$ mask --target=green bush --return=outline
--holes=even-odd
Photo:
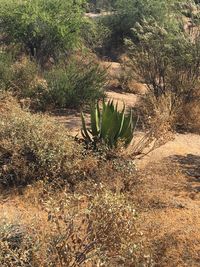
[[[168,91],[174,92],[177,96],[181,95],[189,99],[194,93],[197,88],[199,83],[198,81],[200,76],[199,61],[199,56],[198,58],[200,43],[200,36],[191,36],[179,27],[171,26],[173,27],[163,27],[153,20],[154,21],[145,21],[141,24],[137,25],[134,31],[137,36],[138,43],[128,41],[130,54],[132,69],[137,76],[142,82],[146,83],[149,88],[153,92],[156,97]]]
[[[24,0],[20,1],[16,0],[0,0],[0,33],[5,44],[20,44],[23,49],[24,49],[41,64],[44,64],[50,57],[57,58],[61,55],[60,54],[70,50],[77,46],[80,34],[80,30],[83,20],[83,9],[82,7],[83,1],[63,0],[51,0],[47,1],[43,0],[38,0],[28,1]]]
[[[162,23],[168,23],[168,18],[169,20],[168,13],[174,14],[177,16],[180,11],[177,7],[177,3],[181,1],[173,0],[168,1],[162,0],[139,0],[141,1],[135,0],[117,0],[114,5],[114,11],[108,16],[102,17],[102,23],[109,29],[111,33],[105,44],[108,47],[122,47],[124,43],[124,38],[131,37],[133,36],[132,28],[135,27],[136,23],[139,23],[145,19],[154,18],[157,22]]]
[[[146,84],[150,93],[147,97],[146,106],[149,117],[153,113],[158,116],[158,119],[162,117],[163,113],[163,104],[167,107],[166,109],[167,120],[175,126],[177,122],[175,117],[180,117],[179,114],[181,105],[189,104],[194,98],[199,99],[199,89],[200,67],[199,60],[200,38],[199,33],[185,30],[183,21],[179,20],[179,24],[172,16],[169,16],[168,24],[163,24],[159,23],[153,19],[149,20],[143,20],[143,22],[136,24],[133,30],[135,38],[130,38],[127,42],[129,49],[129,56],[130,58],[129,65],[136,79],[141,82]],[[144,102],[142,106],[144,107]]]
[[[56,107],[67,108],[79,108],[92,102],[104,96],[104,89],[106,82],[106,71],[102,70],[97,64],[91,62],[87,63],[82,63],[77,60],[73,60],[65,66],[55,67],[50,71],[46,73],[45,78],[47,82],[48,89],[43,99],[46,100],[46,103],[52,104]]]
[[[93,12],[97,12],[103,10],[108,10],[112,9],[115,3],[115,0],[88,0],[89,10],[89,11]]]
[[[9,186],[12,185],[24,185],[35,180],[48,178],[51,179],[58,177],[66,179],[74,163],[74,152],[76,155],[77,160],[78,158],[78,147],[68,135],[64,127],[59,126],[46,117],[41,115],[33,115],[20,109],[13,99],[2,98],[0,107],[1,111],[0,120],[0,184]]]
[[[2,53],[0,55],[1,62],[0,63],[0,86],[2,91],[8,91],[15,95],[19,99],[29,99],[31,108],[38,110],[44,110],[50,107],[53,108],[57,107],[60,108],[79,108],[104,96],[104,91],[107,80],[106,70],[101,69],[97,63],[83,58],[70,59],[67,63],[56,65],[51,69],[42,72],[37,63],[26,57],[21,57],[16,60],[10,54]]]
[[[88,18],[89,19],[85,19],[85,23],[82,25],[81,34],[85,47],[95,52],[99,50],[97,49],[101,49],[106,39],[109,37],[110,33],[110,32],[107,27],[105,27],[101,21]]]
[[[8,90],[10,87],[10,81],[11,81],[13,77],[13,73],[11,69],[11,66],[13,62],[12,60],[12,56],[5,53],[4,52],[0,52],[0,90]]]

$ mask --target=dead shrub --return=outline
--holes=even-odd
[[[176,117],[177,112],[178,113],[179,109],[178,100],[175,95],[171,92],[162,95],[158,97],[151,93],[149,93],[142,98],[140,103],[138,107],[139,111],[139,114],[142,119],[142,121],[147,128],[151,128],[155,126],[158,127],[163,127],[169,130],[173,129],[174,124]]]
[[[51,179],[58,177],[66,179],[69,175],[70,169],[72,169],[75,163],[75,155],[78,160],[79,151],[79,147],[67,133],[65,128],[57,124],[46,116],[40,115],[32,115],[31,113],[24,111],[16,104],[14,100],[10,102],[5,98],[1,101],[0,108],[1,110],[0,121],[0,183],[3,185],[19,184],[23,185],[38,179],[50,178]]]
[[[0,265],[15,267],[17,264],[23,267],[31,265],[35,267],[44,266],[42,267],[53,266],[57,267],[66,266],[70,267],[81,266],[137,266],[139,260],[138,257],[141,251],[138,242],[135,225],[136,213],[133,204],[125,195],[118,193],[114,193],[102,186],[101,188],[92,189],[86,194],[80,192],[72,194],[64,190],[56,193],[50,192],[47,198],[43,198],[37,209],[41,219],[41,211],[43,220],[35,220],[36,213],[32,209],[32,205],[28,204],[28,199],[26,199],[27,206],[31,210],[27,210],[28,215],[23,214],[14,216],[0,220]],[[26,200],[22,197],[22,201]]]
[[[29,262],[33,262],[31,246],[31,237],[28,237],[26,234],[27,229],[25,227],[27,226],[17,224],[13,224],[9,222],[5,221],[1,221],[0,224],[0,263],[2,267],[6,267],[8,266],[12,267],[17,266],[24,266],[22,267],[28,266]]]
[[[177,123],[183,130],[192,131],[190,132],[200,133],[200,119],[199,121],[200,115],[200,102],[198,97],[197,97],[186,103],[182,106],[181,110],[178,115],[177,122]]]

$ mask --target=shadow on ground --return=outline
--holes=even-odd
[[[178,155],[171,156],[170,159],[171,160],[179,165],[180,169],[183,173],[189,177],[189,181],[192,183],[192,187],[194,191],[200,192],[200,156],[195,155],[191,154],[187,154],[186,156]]]

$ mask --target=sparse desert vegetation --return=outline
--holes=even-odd
[[[193,267],[200,266],[200,138],[200,10],[199,1],[129,0],[48,0],[0,0],[0,266],[5,267],[154,267]]]

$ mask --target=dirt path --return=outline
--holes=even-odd
[[[54,117],[56,121],[61,123],[65,125],[67,129],[69,129],[70,134],[74,136],[79,135],[80,135],[80,131],[82,123],[81,122],[81,114],[76,112],[75,112],[71,114],[63,114],[55,116]],[[122,109],[125,102],[127,108],[130,108],[134,106],[137,102],[139,98],[137,95],[128,93],[123,93],[123,94],[112,91],[108,91],[110,92],[107,92],[107,97],[108,101],[110,99],[114,100],[115,105],[117,102],[118,104],[119,109]],[[86,121],[90,122],[89,121],[89,115],[85,114],[86,118]]]
[[[170,141],[164,145],[153,151],[148,155],[138,162],[138,166],[142,168],[144,168],[147,164],[160,161],[166,158],[171,157],[192,155],[196,156],[200,156],[200,135],[188,133],[186,134],[176,134],[174,140]]]
[[[171,156],[177,155],[181,155],[186,156],[184,155],[190,154],[196,156],[200,156],[200,135],[192,134],[186,133],[188,134],[176,134],[174,140],[169,142],[157,149],[152,152],[147,156],[138,162],[138,167],[145,167],[149,163],[157,162]],[[69,130],[69,131],[73,136],[80,135],[81,124],[81,120],[80,113],[76,113],[72,114],[55,116],[56,121],[61,123],[65,125]],[[139,98],[137,95],[128,93],[121,94],[113,91],[107,92],[108,99],[113,99],[115,103],[118,102],[121,109],[124,102],[127,107],[134,107],[137,102]],[[86,119],[89,123],[89,115],[86,114]]]

